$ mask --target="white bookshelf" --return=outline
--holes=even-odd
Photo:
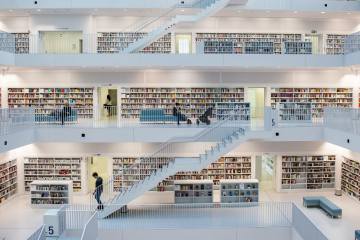
[[[97,53],[118,53],[120,52],[131,44],[139,39],[144,37],[148,33],[140,32],[97,32]],[[142,53],[150,53],[167,54],[171,53],[172,46],[172,42],[171,33],[168,33],[140,51]]]
[[[257,179],[248,179],[246,180],[220,180],[221,198],[221,203],[241,203],[258,202],[259,200],[259,183]]]
[[[285,43],[284,41],[284,46],[285,54],[312,54],[312,42],[308,41],[295,41],[297,42],[290,41],[286,41]]]
[[[311,122],[312,120],[312,104],[310,103],[293,103],[287,102],[283,103],[281,102],[277,104],[278,116],[279,117],[278,121],[281,122]]]
[[[159,183],[156,190],[159,191],[170,191],[174,190],[174,181],[183,180],[211,180],[217,189],[220,179],[252,179],[252,158],[249,156],[227,156],[219,159],[218,161],[211,164],[206,168],[200,171],[179,172]],[[150,158],[149,161],[140,164],[136,162],[138,158],[134,157],[114,157],[112,166],[113,170],[114,188],[114,192],[118,191],[124,185],[124,187],[128,187],[150,175],[154,171],[163,165],[164,165],[175,158],[166,157]],[[128,169],[132,166],[132,170]]]
[[[174,194],[175,202],[176,204],[195,203],[212,203],[213,201],[213,182],[210,180],[183,180],[179,181],[174,181]]]
[[[15,158],[14,160],[8,161],[0,164],[0,204],[4,202],[4,201],[8,199],[16,193],[17,189],[17,161]]]
[[[344,157],[342,164],[341,181],[341,187],[344,192],[358,200],[360,200],[360,163],[357,161],[347,158]]]
[[[252,179],[252,160],[251,156],[225,156],[227,157],[222,157],[217,161],[211,164],[206,168],[199,171],[179,172],[175,175],[170,177],[162,182],[162,187],[163,186],[167,189],[172,189],[174,181],[183,180],[209,180],[213,181],[214,187],[217,189],[220,183],[220,180],[227,179],[231,179],[235,180],[242,179]]]
[[[72,108],[77,110],[79,118],[92,118],[93,114],[93,88],[8,88],[8,104],[9,108],[26,107],[31,107],[35,108],[37,114],[50,114],[54,109],[62,108],[68,103]]]
[[[148,108],[160,108],[165,109],[165,113],[171,115],[176,102],[180,104],[181,112],[183,114],[190,118],[196,118],[202,115],[208,108],[212,107],[213,109],[214,118],[216,118],[216,102],[244,102],[244,88],[238,87],[234,88],[123,88],[121,96],[121,114],[122,118],[139,118],[141,109]]]
[[[24,181],[25,191],[29,191],[31,182],[39,180],[44,181],[56,180],[57,181],[72,181],[72,184],[74,192],[79,192],[82,190],[81,169],[81,164],[82,158],[58,157],[24,157]]]
[[[15,53],[18,54],[28,54],[29,52],[29,38],[30,34],[28,33],[22,33],[18,32],[20,33],[12,33],[15,39]]]
[[[222,120],[227,119],[231,114],[231,120],[242,121],[246,122],[250,121],[250,103],[238,102],[220,102],[216,103],[216,113],[215,113],[217,120]]]
[[[294,46],[289,44],[285,47],[284,43],[295,42],[302,42],[303,38],[304,38],[302,34],[293,34],[271,33],[197,33],[196,35],[197,53],[214,54],[279,54],[287,52],[295,52],[296,49],[300,54],[302,51],[300,45]],[[290,47],[287,51],[286,47]]]
[[[345,40],[348,35],[340,34],[326,34],[325,39],[326,37],[325,43],[326,41],[325,49],[325,53],[328,55],[333,55],[344,54],[345,48]]]
[[[31,203],[32,207],[58,207],[58,205],[69,204],[71,203],[72,191],[72,181],[48,181],[50,180],[42,181],[33,181],[30,185],[30,193]]]
[[[121,187],[128,187],[150,175],[155,171],[164,165],[165,165],[175,158],[163,157],[154,157],[147,160],[143,160],[140,164],[137,157],[113,157],[113,178],[114,182],[113,191],[115,192],[119,191]]]
[[[282,156],[281,165],[281,189],[286,190],[295,189],[309,189],[307,190],[316,189],[330,189],[335,188],[335,169],[336,155],[290,155],[288,156]]]
[[[311,103],[312,115],[313,118],[322,118],[324,109],[326,107],[340,107],[351,108],[353,105],[353,88],[290,88],[283,87],[279,88],[271,88],[271,104],[274,109],[278,103]]]
[[[0,51],[3,51],[13,53],[15,52],[15,36],[10,33],[0,31]]]

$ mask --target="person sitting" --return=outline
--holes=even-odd
[[[180,105],[179,103],[175,103],[175,106],[173,108],[173,116],[177,117],[177,123],[179,126],[181,120],[182,121],[186,121],[189,119],[185,116],[187,115],[181,114],[181,110]]]
[[[197,119],[197,123],[199,126],[200,122],[206,123],[208,126],[211,122],[209,118],[213,117],[212,116],[212,109],[211,107],[209,108],[205,111],[203,115],[202,115]]]

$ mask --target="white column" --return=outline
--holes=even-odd
[[[1,108],[7,108],[8,106],[8,89],[7,76],[6,71],[4,68],[1,73],[0,79],[1,93],[0,104],[1,102]]]
[[[355,71],[354,75],[355,75],[354,79],[353,90],[353,108],[359,108],[359,102],[360,86],[360,81],[359,83],[360,79],[359,72],[357,71]]]
[[[276,191],[279,192],[281,191],[281,186],[282,170],[282,157],[281,155],[277,155],[275,164],[276,170]]]

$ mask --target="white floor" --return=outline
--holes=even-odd
[[[354,239],[354,233],[355,229],[360,229],[360,202],[353,199],[347,196],[338,197],[333,194],[333,191],[329,192],[302,192],[278,193],[272,190],[265,190],[260,193],[260,201],[266,201],[295,202],[303,209],[305,213],[319,228],[331,240],[349,240]],[[0,240],[18,240],[27,239],[38,227],[42,225],[42,216],[46,211],[46,209],[37,209],[31,208],[29,201],[29,196],[18,196],[0,206]],[[306,209],[302,207],[302,197],[305,195],[320,195],[325,196],[343,209],[343,215],[342,219],[331,219],[319,209]],[[80,203],[87,199],[89,196],[74,196],[74,203]]]

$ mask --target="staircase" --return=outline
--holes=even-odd
[[[201,150],[198,157],[188,158],[175,158],[167,163],[161,165],[148,176],[128,187],[122,188],[118,194],[113,192],[114,181],[111,180],[103,185],[103,189],[102,200],[105,208],[99,214],[100,217],[104,218],[120,210],[130,202],[157,186],[158,183],[180,171],[199,171],[205,168],[210,164],[216,161],[221,157],[228,153],[235,148],[241,143],[247,140],[243,126],[241,121],[235,120],[238,119],[231,114],[227,119],[219,121],[213,124],[201,131],[193,137],[187,138],[182,138],[178,137],[172,139],[160,146],[159,150],[147,157],[137,159],[138,163],[144,163],[152,158],[168,156],[172,153],[176,143],[183,142],[207,142],[212,143],[211,149]],[[97,204],[92,196],[91,203],[95,209]],[[133,170],[140,166],[133,164]],[[131,171],[131,168],[125,171]]]
[[[158,39],[171,31],[173,27],[181,23],[187,23],[196,22],[213,15],[228,5],[231,0],[199,0],[189,6],[185,6],[188,8],[198,10],[196,9],[200,9],[200,11],[193,15],[171,15],[171,13],[181,6],[177,4],[164,14],[155,19],[153,18],[149,21],[147,21],[138,28],[137,33],[145,29],[153,29],[148,32],[147,30],[148,34],[141,38],[130,44],[124,49],[123,48],[123,53],[134,53],[139,51]]]

